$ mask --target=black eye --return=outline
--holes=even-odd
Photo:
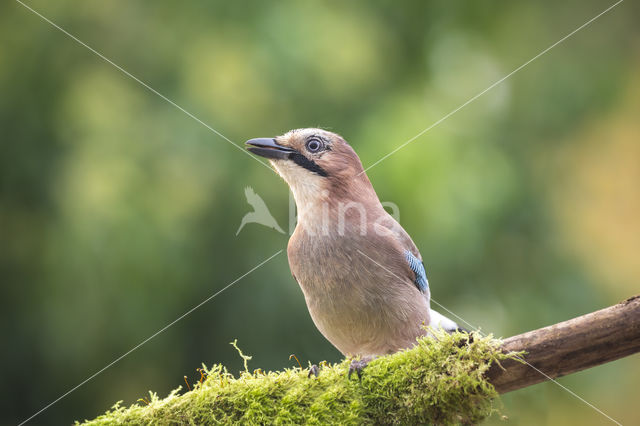
[[[316,138],[312,138],[307,141],[306,145],[306,149],[310,152],[314,153],[319,151],[322,149],[323,145],[322,141]]]

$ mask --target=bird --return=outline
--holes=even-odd
[[[430,334],[427,327],[442,328],[450,333],[464,330],[455,322],[430,308],[430,288],[420,252],[407,232],[382,206],[356,152],[341,135],[318,128],[294,129],[278,137],[249,139],[246,143],[247,150],[256,155],[267,158],[277,173],[284,179],[293,194],[299,218],[286,248],[291,272],[301,289],[311,318],[322,335],[346,357],[351,358],[349,377],[355,370],[360,378],[362,370],[372,359],[414,346],[418,337]]]
[[[236,233],[236,237],[247,223],[257,223],[271,228],[283,234],[285,233],[271,214],[264,201],[251,187],[245,187],[245,195],[248,203],[253,207],[254,211],[245,214],[241,221],[241,223]]]

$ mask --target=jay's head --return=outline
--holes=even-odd
[[[252,139],[246,142],[247,148],[252,153],[268,158],[276,170],[290,186],[297,201],[310,201],[329,196],[333,198],[349,196],[352,191],[367,192],[371,186],[358,156],[348,143],[340,135],[320,129],[312,128],[292,130],[283,135],[272,138],[262,138]]]

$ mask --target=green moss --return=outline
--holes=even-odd
[[[492,413],[496,391],[482,376],[490,365],[513,355],[502,354],[498,348],[500,341],[476,333],[472,343],[466,343],[466,335],[458,333],[452,335],[436,332],[434,338],[420,338],[415,348],[376,359],[364,369],[361,382],[353,375],[350,381],[347,377],[349,360],[322,367],[318,378],[307,378],[308,369],[293,368],[278,372],[244,371],[236,378],[221,365],[215,365],[207,371],[207,378],[191,391],[179,395],[180,387],[163,399],[150,392],[150,401],[144,401],[126,408],[117,403],[109,412],[85,424],[95,425],[129,423],[134,424],[224,424],[231,423],[254,424],[325,424],[329,423],[350,424],[466,424],[479,422]],[[246,363],[250,359],[240,352]]]

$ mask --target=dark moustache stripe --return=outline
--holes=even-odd
[[[321,167],[314,162],[303,155],[299,153],[291,153],[288,158],[298,165],[312,172],[324,177],[328,177],[328,173]]]

